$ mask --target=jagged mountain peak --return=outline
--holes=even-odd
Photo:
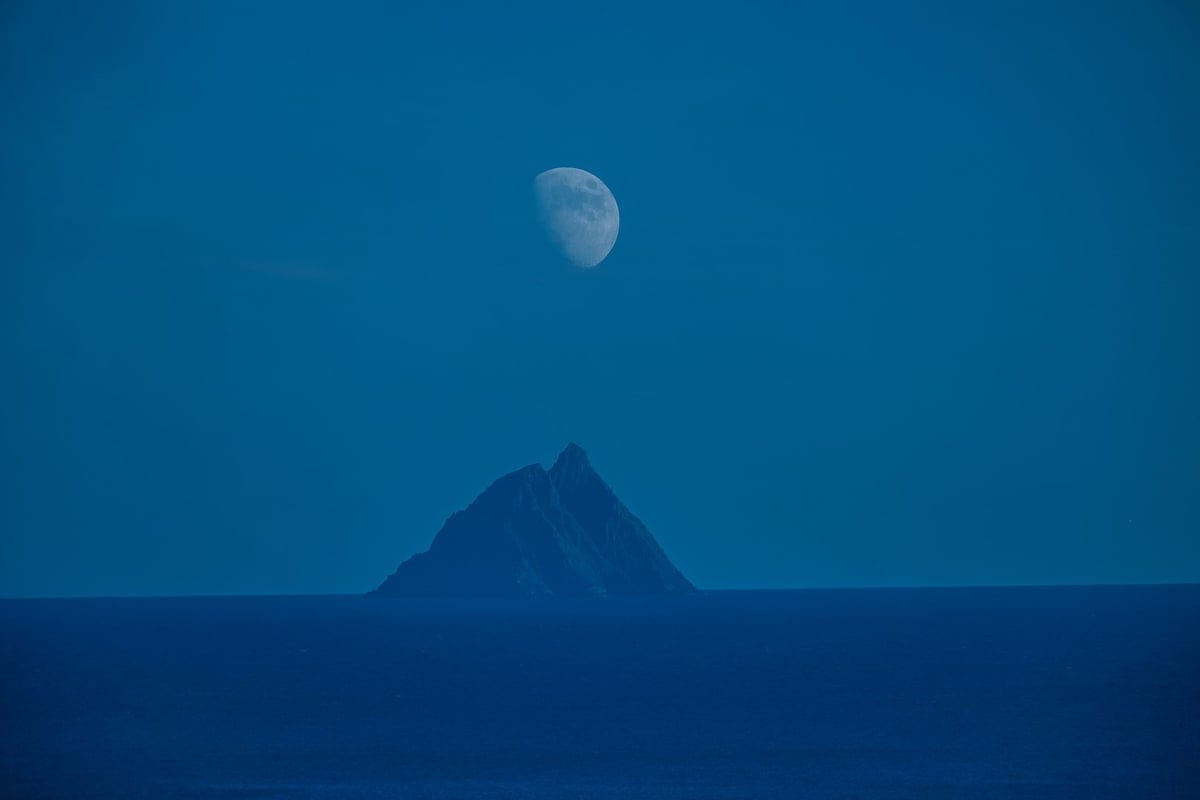
[[[583,448],[572,442],[561,452],[548,472],[551,480],[560,491],[565,487],[582,483],[593,483],[608,488],[591,463],[586,452]]]
[[[583,447],[572,441],[567,444],[556,459],[554,466],[565,465],[585,465],[590,466],[590,462],[587,454]]]
[[[692,592],[695,588],[675,569],[645,526],[620,501],[592,467],[584,448],[572,442],[562,451],[549,471],[534,463],[504,475],[489,485],[467,508],[452,515],[435,537],[429,550],[405,561],[374,593],[385,595],[597,594],[609,592],[627,593]]]

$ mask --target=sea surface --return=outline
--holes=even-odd
[[[716,592],[681,598],[490,602],[385,600],[348,596],[0,601],[0,797],[37,798],[755,798],[1089,798],[1200,798],[1200,586]]]

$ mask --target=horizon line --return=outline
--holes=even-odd
[[[1200,587],[1200,580],[1188,581],[1067,583],[927,584],[855,585],[831,586],[733,588],[696,588],[696,594],[763,592],[891,591],[950,590],[976,589],[1099,588]],[[366,597],[372,590],[360,592],[272,592],[105,594],[21,595],[0,595],[0,602],[38,600],[132,600],[177,599],[327,598]],[[531,599],[562,600],[655,597],[682,597],[693,596],[667,593],[626,594],[578,595],[440,595],[380,598],[383,602],[441,600],[508,600]]]

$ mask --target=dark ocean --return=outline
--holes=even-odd
[[[908,798],[1200,798],[1200,586],[1138,587],[712,592],[693,597],[572,601],[405,601],[335,597],[37,600],[0,601],[0,794],[14,798]]]

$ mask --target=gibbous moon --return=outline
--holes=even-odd
[[[613,194],[600,179],[585,170],[569,167],[559,167],[541,173],[534,179],[535,191],[543,222],[550,236],[567,260],[580,268],[592,268],[599,264],[610,252],[617,238],[619,226],[619,211]]]

